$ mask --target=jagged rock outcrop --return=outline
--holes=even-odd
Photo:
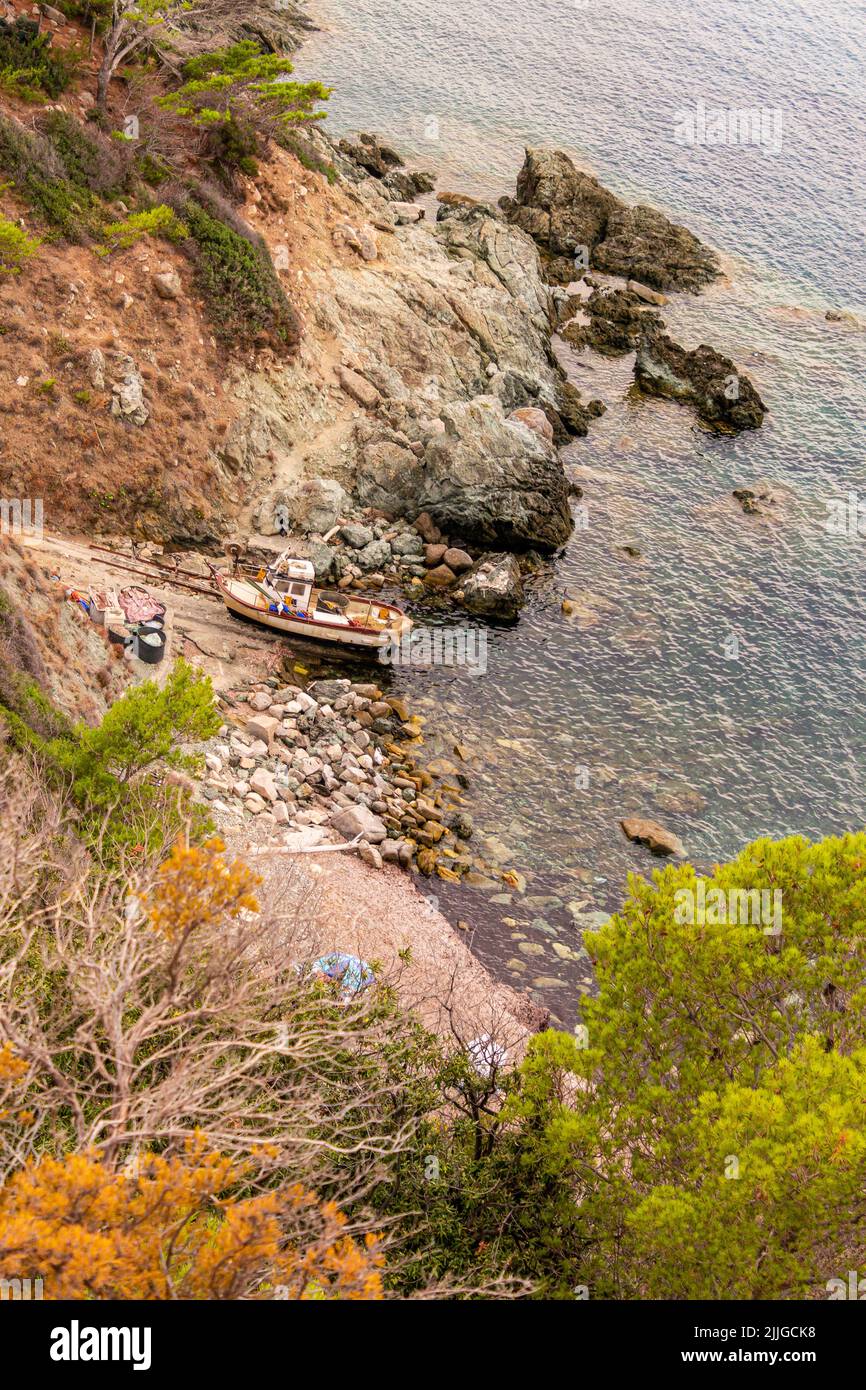
[[[528,408],[541,410],[560,441],[576,430],[559,410],[560,375],[550,355],[551,305],[534,242],[480,205],[459,208],[435,227],[418,224],[400,229],[400,242],[388,242],[389,268],[336,266],[329,271],[328,329],[337,336],[343,361],[334,371],[341,388],[363,410],[339,455],[316,453],[317,474],[334,473],[358,503],[411,519],[426,509],[446,532],[489,545],[553,548],[565,541],[570,530],[566,477],[553,447],[519,422],[506,423],[507,413]],[[278,392],[294,390],[299,378],[287,375],[271,383]],[[278,498],[276,488],[266,507],[270,515]],[[327,445],[332,450],[337,436],[330,432]]]
[[[738,430],[758,428],[762,424],[766,407],[748,377],[738,372],[733,362],[708,345],[702,345],[690,352],[662,332],[651,331],[642,338],[634,366],[635,380],[642,391],[693,405],[701,419],[716,428]]]
[[[340,154],[366,174],[380,181],[383,193],[396,201],[411,200],[419,193],[432,191],[435,181],[434,176],[424,171],[407,171],[403,159],[393,148],[385,144],[374,134],[361,132],[356,139],[346,138],[339,141],[338,147]]]
[[[637,295],[629,291],[596,289],[582,302],[571,300],[578,312],[560,330],[562,337],[571,345],[577,348],[589,346],[603,355],[614,356],[636,350],[642,337],[650,327],[660,328],[663,322],[657,312]]]
[[[619,200],[593,177],[578,170],[569,157],[562,151],[527,148],[523,165],[517,177],[516,199],[502,198],[499,203],[506,216],[534,239],[549,259],[548,268],[554,281],[566,283],[574,277],[574,257],[584,248],[588,255],[604,237],[609,216],[620,206]]]
[[[371,443],[364,451],[355,481],[355,491],[364,504],[411,518],[426,511],[444,531],[481,544],[518,549],[534,546],[550,551],[565,543],[573,526],[568,503],[568,484],[554,448],[521,422],[506,419],[499,399],[485,394],[467,402],[454,402],[439,412],[445,430],[432,434],[421,457],[398,443],[387,440]]]
[[[686,228],[672,222],[657,210],[644,206],[620,207],[609,216],[605,236],[593,251],[592,262],[599,271],[629,277],[660,290],[677,289],[696,291],[712,281],[720,272],[715,254]]]
[[[544,253],[549,277],[554,283],[567,283],[574,277],[576,256],[582,270],[591,265],[604,272],[633,278],[656,289],[698,290],[720,274],[716,255],[685,228],[672,222],[657,210],[643,206],[629,207],[596,180],[578,169],[563,151],[528,148],[517,182],[516,198],[500,198],[500,205],[507,218],[533,237]]]
[[[526,307],[540,332],[546,335],[552,324],[552,309],[549,294],[541,279],[538,252],[529,236],[516,236],[511,228],[484,203],[441,205],[437,217],[437,237],[450,252],[464,255],[487,266],[498,283],[502,285],[517,302]]]

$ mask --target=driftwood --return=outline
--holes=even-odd
[[[315,846],[292,847],[281,845],[252,847],[244,851],[244,857],[249,857],[255,855],[271,855],[334,852],[338,852],[357,848],[363,838],[360,833],[353,840],[338,844],[331,844]]]

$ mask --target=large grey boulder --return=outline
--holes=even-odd
[[[514,556],[507,554],[497,554],[484,557],[462,578],[463,606],[477,616],[515,617],[525,600],[519,567]]]
[[[362,549],[374,540],[374,533],[369,527],[356,523],[348,523],[340,529],[340,536],[349,547],[355,549]]]
[[[339,483],[330,478],[312,478],[295,482],[274,497],[273,504],[274,512],[285,520],[290,530],[305,534],[324,534],[334,526],[341,515],[352,510],[352,503]]]
[[[351,840],[360,835],[369,843],[378,844],[387,838],[388,832],[382,820],[361,803],[338,811],[331,819],[330,824],[345,840]]]
[[[459,535],[483,545],[552,550],[565,543],[572,529],[567,481],[555,449],[519,421],[507,421],[498,397],[480,396],[469,401],[453,403],[440,411],[445,431],[431,437],[421,458],[405,447],[389,441],[379,441],[365,448],[356,479],[356,490],[363,504],[412,518],[426,511],[445,533]]]
[[[391,563],[392,555],[391,548],[388,542],[383,539],[373,539],[358,552],[356,557],[358,565],[366,572],[376,571],[386,567]]]
[[[314,567],[315,578],[317,582],[324,582],[332,577],[333,567],[338,552],[332,547],[319,541],[315,541],[310,544],[308,557]]]

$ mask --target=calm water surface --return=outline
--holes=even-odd
[[[827,501],[854,491],[866,501],[866,335],[823,318],[832,305],[866,316],[863,246],[864,69],[866,9],[840,0],[649,4],[551,0],[522,8],[499,0],[322,0],[315,13],[325,28],[299,54],[296,71],[334,85],[328,126],[335,132],[374,129],[438,176],[438,185],[493,198],[512,190],[525,143],[561,146],[622,196],[659,205],[721,250],[729,279],[700,297],[678,297],[665,314],[672,334],[688,346],[710,341],[750,375],[771,411],[761,431],[719,439],[699,430],[689,410],[629,395],[632,359],[569,358],[569,370],[584,392],[604,399],[608,412],[563,457],[584,492],[590,523],[530,581],[530,599],[516,627],[490,629],[486,677],[440,670],[394,673],[394,683],[427,718],[425,753],[450,756],[457,740],[469,750],[467,805],[475,817],[474,854],[525,876],[526,892],[425,883],[450,915],[472,923],[474,949],[497,973],[533,989],[565,1020],[573,1018],[576,993],[590,983],[581,932],[620,901],[628,870],[648,871],[658,862],[620,836],[617,820],[628,813],[654,816],[681,834],[696,864],[729,857],[755,836],[836,832],[866,823],[866,710],[864,706],[866,538],[826,533]],[[764,107],[776,113],[782,148],[684,146],[673,140],[678,111],[701,100],[709,107]],[[764,477],[777,486],[776,520],[745,517],[729,493]],[[560,611],[566,593],[577,602],[572,618]],[[640,547],[639,561],[622,555],[624,543]]]

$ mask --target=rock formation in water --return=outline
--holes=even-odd
[[[766,407],[748,377],[738,372],[734,363],[711,347],[703,345],[692,351],[686,350],[661,331],[650,330],[643,336],[636,357],[634,370],[636,382],[642,391],[693,405],[702,420],[716,428],[738,430],[759,428],[762,423]]]
[[[509,220],[533,237],[543,253],[549,278],[555,283],[566,284],[575,277],[575,258],[587,269],[590,265],[606,273],[625,276],[659,289],[699,290],[720,274],[716,255],[685,228],[674,223],[657,210],[643,206],[629,207],[591,176],[579,170],[563,151],[528,148],[517,182],[516,198],[500,198],[500,206]]]
[[[662,319],[655,309],[630,290],[597,288],[583,302],[573,297],[567,301],[572,317],[567,318],[560,330],[562,337],[571,345],[577,348],[588,346],[603,355],[615,356],[636,350],[642,337],[650,326],[662,327]]]

